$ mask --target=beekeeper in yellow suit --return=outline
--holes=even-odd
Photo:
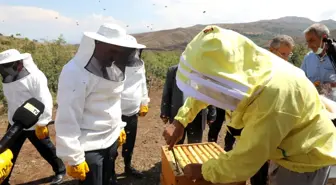
[[[4,183],[3,182],[8,176],[13,166],[13,164],[11,160],[13,159],[13,154],[11,150],[7,149],[7,150],[0,154],[0,184]]]
[[[250,39],[236,32],[215,26],[208,26],[193,39],[187,46],[180,59],[177,75],[177,86],[190,97],[180,109],[173,123],[166,128],[163,135],[170,148],[182,137],[184,128],[193,119],[194,115],[209,104],[225,109],[232,110],[232,119],[228,126],[242,130],[234,149],[220,155],[218,159],[212,159],[202,164],[189,164],[184,169],[185,175],[194,180],[205,180],[214,183],[226,183],[246,181],[257,172],[268,159],[275,163],[272,170],[271,185],[322,185],[327,183],[330,169],[330,165],[336,164],[336,129],[328,117],[327,111],[321,101],[318,93],[314,86],[306,77],[303,71],[253,43]]]

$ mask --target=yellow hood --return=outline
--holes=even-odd
[[[253,95],[258,93],[262,88],[272,77],[272,60],[280,60],[268,51],[258,46],[246,37],[236,32],[215,26],[208,26],[193,39],[187,46],[181,57],[177,73],[177,84],[180,89],[189,96],[224,109],[235,110],[240,102],[248,100]]]

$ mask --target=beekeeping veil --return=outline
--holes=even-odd
[[[273,60],[275,59],[271,53],[263,48],[259,47],[246,37],[236,32],[215,26],[208,26],[196,36],[187,46],[185,50],[181,55],[177,73],[177,86],[188,96],[193,97],[201,101],[218,107],[223,109],[236,110],[237,106],[242,103],[243,106],[247,106],[252,96],[256,96],[263,88],[266,83],[271,79]]]
[[[0,53],[0,71],[2,78],[3,76],[3,81],[7,83],[18,80],[32,73],[38,69],[31,56],[31,54],[27,53],[21,54],[18,50],[14,49],[10,49]]]
[[[137,43],[136,39],[132,36],[127,34],[125,30],[119,26],[114,24],[103,24],[97,32],[85,32],[79,47],[78,51],[73,59],[80,69],[84,69],[94,74],[99,74],[101,66],[98,66],[100,62],[96,62],[94,55],[96,45],[96,41],[99,41],[108,44],[130,49],[134,48],[134,53],[136,48],[138,49],[145,48],[145,46]],[[112,66],[108,69],[107,73],[111,76],[113,76],[111,80],[114,81],[114,79],[120,78],[120,76],[124,76],[123,71],[118,68],[115,64],[114,60]],[[122,63],[127,64],[127,57],[124,62],[123,60]],[[133,49],[131,53],[133,53]]]

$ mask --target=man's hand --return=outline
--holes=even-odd
[[[188,164],[188,166],[187,164],[183,170],[185,176],[191,180],[204,180],[204,179],[202,175],[202,164]]]
[[[77,179],[81,181],[84,181],[86,177],[86,173],[90,172],[89,171],[89,168],[86,162],[84,160],[84,162],[78,165],[74,166],[67,166],[67,169],[66,170],[68,175],[74,178],[75,179]]]
[[[168,125],[165,129],[163,133],[163,136],[167,144],[168,145],[169,145],[168,149],[171,150],[176,143],[180,140],[182,139],[184,132],[184,127],[179,121],[175,120],[174,119],[173,123]]]
[[[210,121],[207,121],[208,126],[211,126],[214,121],[212,120],[208,120]]]
[[[42,140],[43,139],[47,138],[49,135],[48,127],[46,126],[41,126],[37,125],[35,129],[35,133],[38,139]]]
[[[13,164],[11,160],[13,159],[13,154],[11,150],[7,149],[6,151],[0,154],[0,183],[1,185],[6,178],[7,178],[13,166]]]
[[[140,107],[139,116],[142,117],[146,116],[146,114],[147,114],[149,109],[148,106],[141,105]]]
[[[166,115],[161,115],[160,117],[164,124],[165,124],[169,121],[169,117],[165,116]]]

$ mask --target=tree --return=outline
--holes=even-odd
[[[301,44],[297,44],[294,49],[293,52],[293,54],[289,60],[289,62],[290,62],[295,65],[295,66],[300,67],[304,58],[304,57],[309,51],[307,47],[305,45]]]

